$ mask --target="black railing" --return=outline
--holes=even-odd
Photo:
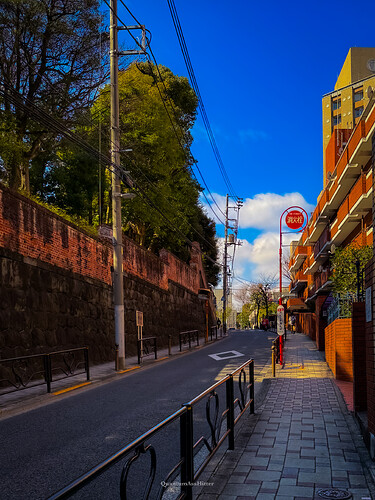
[[[193,341],[195,341],[197,346],[199,345],[199,334],[198,330],[191,330],[193,331],[188,331],[179,333],[179,343],[180,351],[182,351],[182,347],[188,345],[190,350]]]
[[[137,343],[138,364],[141,364],[143,358],[152,355],[154,355],[155,359],[157,359],[157,346],[156,337],[144,337],[146,338],[139,339],[138,338]]]
[[[5,359],[0,359],[1,371],[5,374],[0,381],[0,395],[6,394],[20,390],[46,384],[48,393],[51,393],[51,384],[55,381],[85,373],[88,381],[90,378],[88,348],[84,347],[42,354]],[[83,352],[83,357],[78,354]]]
[[[119,497],[123,500],[134,498],[146,500],[151,498],[160,500],[172,484],[174,489],[168,491],[168,498],[186,499],[191,500],[193,496],[193,486],[213,456],[228,437],[228,449],[233,450],[235,445],[235,425],[247,409],[250,414],[254,414],[254,361],[250,360],[212,386],[157,425],[152,428],[135,440],[50,497],[50,500],[59,500],[69,498],[124,458],[128,457],[124,463],[119,481]],[[163,463],[166,458],[165,456],[158,457],[154,446],[150,444],[150,440],[160,431],[170,427],[173,422],[179,422],[179,459],[162,481],[156,485],[155,481],[158,464]],[[197,405],[206,399],[206,420],[209,427],[210,437],[202,435],[194,442],[194,434],[193,430],[194,414]],[[147,474],[141,479],[137,474],[137,490],[131,496],[127,494],[129,473],[138,461],[138,470]],[[224,410],[219,414],[219,399],[218,390],[222,386],[225,391],[223,399]],[[149,454],[149,465],[146,470],[142,469],[142,460],[137,460]],[[238,397],[235,397],[235,377],[238,377]],[[249,376],[248,383],[246,372],[247,367]],[[213,416],[211,407],[212,401],[214,409]],[[226,422],[225,431],[221,426]],[[168,441],[172,440],[168,435]],[[201,457],[203,449],[205,453]]]
[[[218,327],[216,326],[212,326],[210,329],[210,337],[211,341],[212,341],[214,337],[217,341],[218,337]]]

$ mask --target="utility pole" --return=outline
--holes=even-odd
[[[222,299],[223,303],[223,332],[226,333],[227,329],[227,302],[229,293],[228,292],[228,246],[233,245],[235,246],[243,243],[237,240],[237,236],[239,223],[239,211],[243,204],[243,198],[237,198],[236,206],[232,207],[229,207],[229,196],[227,193],[226,198],[225,226],[224,251],[223,274],[223,295]],[[237,219],[229,219],[229,208],[237,210]],[[228,229],[234,230],[234,234],[230,234],[229,242],[228,239]],[[229,221],[233,221],[233,227],[229,227]],[[232,261],[233,266],[234,254],[233,252]]]
[[[226,196],[226,203],[225,224],[225,228],[224,251],[223,274],[223,295],[222,299],[223,303],[223,331],[225,335],[227,328],[227,289],[227,264],[228,254],[227,250],[228,244],[227,246],[228,234],[228,193]]]
[[[117,24],[117,0],[110,0],[110,62],[111,116],[111,148],[112,192],[112,215],[113,237],[113,289],[115,320],[116,367],[116,371],[125,369],[125,331],[124,308],[123,269],[123,255],[122,232],[121,207],[121,198],[124,197],[130,198],[134,196],[133,192],[127,195],[121,195],[120,167],[120,142],[119,109],[118,70],[118,59],[119,55],[126,55],[143,54],[146,52],[145,43],[145,30],[144,26],[123,27],[119,28]],[[142,50],[135,50],[123,52],[118,51],[118,29],[142,29]]]

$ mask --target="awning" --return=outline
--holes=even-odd
[[[310,310],[308,306],[306,304],[303,299],[299,298],[290,298],[287,302],[287,309],[291,312],[309,312]]]

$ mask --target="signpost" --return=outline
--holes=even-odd
[[[285,214],[285,222],[286,226],[293,231],[299,232],[303,231],[307,224],[308,218],[307,212],[302,208],[298,206],[291,206],[282,213],[280,217],[280,237],[279,260],[279,290],[280,294],[279,301],[279,305],[277,309],[277,332],[279,336],[280,360],[280,364],[283,364],[283,336],[285,328],[284,321],[284,308],[282,305],[282,233],[282,221]]]

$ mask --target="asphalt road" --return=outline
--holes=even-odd
[[[245,331],[230,332],[229,337],[204,348],[182,356],[178,356],[131,373],[118,380],[77,392],[56,402],[7,419],[0,422],[1,445],[0,450],[0,500],[30,500],[46,498],[148,430],[224,376],[225,370],[233,370],[248,359],[255,358],[255,371],[260,370],[269,359],[271,343],[275,335],[268,332]],[[179,440],[179,430],[177,422],[153,438],[152,443],[156,450],[158,462],[157,476],[159,482],[178,460]],[[119,480],[122,464],[118,464],[74,497],[99,500],[110,500],[119,498]],[[149,467],[149,456],[143,456],[139,468],[134,467],[129,477],[130,491],[146,481],[144,475]],[[194,422],[194,432],[196,439],[202,434],[209,435],[209,430],[205,417],[205,401],[195,409]],[[224,360],[215,360],[208,355],[233,350],[244,355]],[[221,394],[218,390],[220,401],[224,401],[224,386]],[[134,492],[129,498],[137,500]],[[255,385],[256,394],[260,384]]]

